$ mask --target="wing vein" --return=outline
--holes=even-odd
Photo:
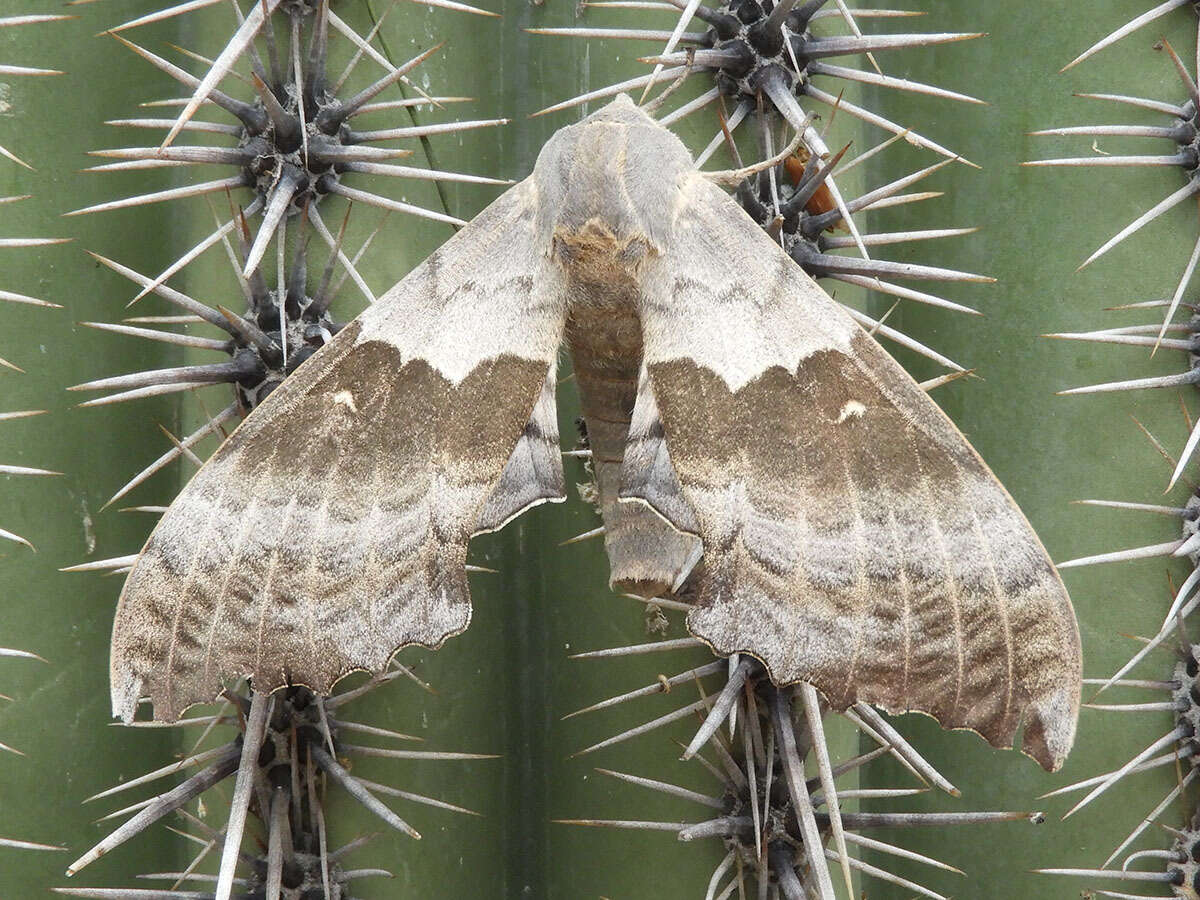
[[[211,669],[213,648],[223,607],[225,597],[231,580],[238,572],[235,556],[225,570],[220,589],[214,601],[214,611],[211,617],[209,633],[205,649],[204,677],[207,682]],[[247,532],[254,522],[254,513],[258,502],[257,498],[252,498],[248,508],[242,519],[241,526],[238,531],[233,551],[235,555],[242,546]]]
[[[911,654],[911,600],[908,573],[901,558],[897,567],[897,580],[898,594],[902,602],[903,651],[902,656],[903,664],[900,696],[904,697],[907,704]],[[893,547],[899,551],[902,543],[893,508],[887,510],[889,532],[891,533]]]
[[[258,602],[259,614],[256,632],[254,673],[261,671],[263,652],[263,635],[269,606],[268,602],[274,582],[275,573],[278,566],[280,554],[280,545],[277,541],[272,548],[266,573],[259,593]],[[293,493],[284,512],[279,528],[280,536],[286,535],[288,525],[297,503],[297,494]]]
[[[953,573],[952,561],[941,525],[935,514],[930,513],[929,521],[943,565],[947,590],[953,615],[955,654],[955,695],[949,716],[952,721],[961,705],[965,676],[965,664],[963,648],[962,603],[958,584]],[[923,508],[933,511],[938,508],[929,489],[929,479],[911,426],[905,426],[905,438],[910,444],[918,473],[918,480],[926,501]]]
[[[977,539],[986,559],[992,588],[992,598],[1002,626],[1005,652],[1005,673],[1006,677],[1002,723],[1007,732],[1014,691],[1014,664],[1013,641],[1005,594],[1002,589],[991,544],[981,523],[978,512],[973,504],[968,503]],[[963,472],[956,464],[954,470],[960,486],[960,496],[971,496],[963,484]]]
[[[173,708],[174,658],[178,643],[178,637],[184,611],[184,601],[193,582],[193,573],[203,550],[208,546],[208,537],[211,533],[226,492],[225,484],[224,483],[211,507],[205,523],[205,527],[199,541],[197,550],[188,561],[187,572],[183,581],[182,589],[178,592],[171,630],[168,640],[165,667],[165,693],[168,705]]]
[[[856,589],[849,593],[851,597],[863,598],[865,594],[866,570],[866,560],[868,552],[866,522],[862,514],[861,497],[850,466],[847,460],[846,441],[839,434],[840,459],[847,489],[846,496],[853,510],[856,524],[854,537],[855,557],[854,563],[856,570],[855,583]],[[854,692],[855,677],[864,645],[864,636],[866,629],[867,604],[860,601],[855,611],[856,627],[853,651],[846,681],[846,693]]]

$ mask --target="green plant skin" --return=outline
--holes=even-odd
[[[7,543],[0,550],[0,595],[5,626],[0,644],[41,653],[50,663],[3,659],[0,690],[16,699],[0,707],[0,739],[28,753],[25,759],[6,754],[0,766],[2,836],[81,848],[98,839],[97,808],[79,806],[83,798],[137,772],[151,759],[167,761],[173,743],[167,734],[110,729],[106,660],[116,581],[57,572],[58,567],[129,553],[148,532],[150,517],[99,510],[107,498],[157,446],[157,422],[176,430],[179,413],[171,403],[155,402],[104,411],[73,409],[82,396],[65,394],[62,387],[99,376],[167,364],[159,347],[103,337],[75,321],[115,319],[133,294],[84,255],[82,248],[119,256],[134,267],[152,268],[170,252],[169,210],[62,220],[61,213],[112,197],[118,183],[77,173],[89,162],[82,152],[113,140],[103,120],[128,115],[143,98],[144,64],[95,38],[97,6],[81,19],[0,31],[0,59],[71,71],[60,77],[9,79],[13,108],[0,119],[0,141],[37,167],[33,173],[5,161],[0,167],[0,196],[34,194],[34,199],[3,207],[1,232],[6,236],[74,237],[76,243],[27,251],[5,250],[0,265],[6,287],[64,304],[59,310],[5,304],[3,355],[27,370],[25,375],[5,371],[3,410],[46,409],[49,415],[3,423],[4,462],[64,471],[62,478],[3,478],[3,525],[31,539],[38,552]],[[2,850],[0,896],[15,898],[44,896],[49,885],[62,883],[68,854]],[[172,866],[180,850],[169,834],[159,831],[140,842],[134,852],[162,867]],[[143,3],[105,3],[102,18],[136,15]],[[167,502],[171,485],[160,482],[138,497],[141,503]],[[88,877],[101,877],[117,868],[104,861]]]
[[[1139,434],[1130,414],[1176,450],[1186,434],[1175,392],[1057,399],[1054,390],[1113,378],[1178,370],[1177,353],[1150,361],[1139,350],[1047,341],[1037,334],[1143,320],[1100,307],[1169,293],[1192,245],[1196,214],[1186,205],[1078,275],[1073,270],[1096,246],[1179,183],[1175,172],[1020,170],[1019,160],[1085,151],[1086,142],[1023,137],[1037,127],[1116,120],[1102,104],[1070,98],[1073,89],[1177,96],[1175,75],[1149,44],[1164,31],[1180,49],[1193,46],[1192,22],[1183,11],[1060,77],[1053,71],[1103,32],[1144,9],[1144,3],[1122,0],[1084,18],[1068,7],[1023,1],[990,5],[931,2],[911,29],[988,31],[971,45],[887,55],[884,70],[979,95],[993,105],[972,108],[882,92],[867,103],[958,150],[984,168],[948,167],[929,188],[947,191],[945,199],[898,210],[872,225],[916,227],[983,226],[981,234],[917,247],[910,258],[994,275],[997,285],[953,287],[947,295],[985,311],[985,321],[903,305],[889,321],[980,372],[934,394],[1017,498],[1056,560],[1172,538],[1171,521],[1067,505],[1072,498],[1099,497],[1155,502],[1171,469]],[[81,19],[0,34],[0,58],[68,69],[66,77],[14,81],[15,112],[0,119],[0,139],[35,162],[37,173],[0,163],[0,195],[35,193],[37,199],[4,208],[2,235],[75,236],[76,244],[3,257],[4,285],[61,302],[65,311],[6,307],[4,354],[29,374],[6,374],[6,409],[46,408],[53,414],[0,427],[0,460],[65,471],[61,479],[5,479],[2,525],[30,537],[40,552],[5,546],[0,564],[7,627],[0,644],[41,652],[51,664],[2,659],[3,690],[17,699],[0,710],[0,739],[31,754],[0,760],[1,835],[66,844],[77,855],[104,833],[90,821],[114,806],[79,807],[82,797],[165,762],[185,744],[163,733],[108,728],[107,644],[118,579],[57,573],[60,566],[132,552],[148,532],[150,518],[99,507],[136,469],[165,448],[157,422],[179,434],[195,426],[196,408],[170,399],[79,411],[61,387],[107,374],[180,363],[169,349],[75,327],[75,320],[117,321],[133,291],[82,253],[90,248],[144,271],[156,271],[202,234],[211,218],[201,202],[64,220],[60,212],[155,186],[146,176],[80,176],[85,149],[134,143],[102,120],[133,115],[140,101],[172,94],[164,77],[94,32],[144,12],[146,3],[107,0],[80,8]],[[399,681],[353,708],[358,720],[422,735],[428,748],[502,754],[502,759],[463,763],[364,761],[354,768],[364,776],[477,809],[482,819],[393,802],[425,836],[419,843],[387,833],[352,859],[355,866],[385,865],[398,877],[355,888],[360,897],[698,898],[722,852],[718,844],[681,845],[669,834],[594,830],[550,824],[560,816],[698,820],[704,810],[596,774],[596,765],[714,790],[705,773],[676,761],[685,726],[575,760],[568,754],[692,699],[679,693],[561,723],[570,710],[710,658],[704,651],[612,661],[569,661],[569,652],[650,640],[643,607],[606,591],[607,569],[599,541],[559,548],[560,541],[596,526],[595,513],[573,496],[472,545],[472,560],[501,574],[473,576],[474,626],[439,652],[403,651],[438,694]],[[962,801],[931,794],[894,803],[902,809],[1046,809],[1047,823],[880,835],[962,867],[972,880],[886,861],[887,866],[944,893],[977,898],[1074,897],[1084,885],[1025,873],[1036,866],[1095,866],[1174,783],[1171,770],[1139,776],[1073,819],[1057,821],[1070,802],[1034,800],[1038,793],[1116,766],[1168,729],[1166,714],[1123,715],[1084,710],[1075,754],[1061,773],[1046,776],[1032,761],[910,715],[900,725],[964,793]],[[570,4],[506,2],[499,21],[415,7],[395,9],[381,33],[394,60],[404,59],[444,38],[448,48],[425,65],[433,90],[479,98],[422,120],[508,115],[512,124],[431,142],[441,168],[521,179],[546,139],[577,112],[527,119],[527,114],[579,91],[645,71],[635,58],[654,46],[527,36],[522,27],[633,21],[592,12],[578,21]],[[1122,634],[1153,631],[1167,605],[1166,572],[1179,580],[1183,567],[1155,561],[1067,573],[1081,623],[1087,675],[1110,674],[1136,646]],[[448,227],[393,217],[363,273],[379,293],[449,236]],[[191,851],[158,827],[79,875],[80,884],[130,885],[134,873],[181,866]],[[43,896],[73,855],[0,851],[0,897]],[[231,19],[221,6],[137,38],[158,51],[168,39],[211,52]],[[382,827],[336,791],[330,796],[331,845]],[[215,253],[188,271],[184,289],[214,301],[230,288],[225,262]],[[501,189],[448,185],[450,212],[469,219]],[[868,178],[872,183],[932,161],[928,153],[886,153]],[[183,470],[140,487],[128,504],[167,503]],[[385,4],[339,3],[338,13],[363,30]],[[577,407],[570,381],[560,391],[560,431],[570,444]],[[429,184],[405,183],[391,194],[434,207],[440,196]],[[834,123],[863,150],[881,139],[841,117]],[[870,770],[865,785],[908,783],[886,764]],[[864,879],[870,898],[907,897],[907,892]],[[359,209],[350,228],[360,241],[376,214]],[[693,149],[708,141],[711,119],[685,134]],[[854,735],[835,733],[836,756],[854,753]],[[362,300],[347,289],[337,309],[357,312]],[[566,461],[568,482],[587,481],[582,464]],[[1143,844],[1165,846],[1166,834],[1152,828]],[[219,823],[221,802],[215,794],[206,804]],[[923,378],[933,368],[904,357]],[[97,541],[89,556],[85,514]]]

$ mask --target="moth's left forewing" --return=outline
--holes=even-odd
[[[140,697],[151,697],[157,717],[172,720],[190,704],[212,700],[226,679],[249,676],[260,691],[298,683],[326,693],[337,679],[353,669],[381,670],[399,647],[413,642],[433,647],[466,628],[472,614],[464,565],[471,534],[499,526],[533,503],[560,497],[562,480],[553,415],[554,369],[565,316],[561,277],[536,242],[533,187],[527,181],[510,190],[306,362],[254,411],[193,478],[160,521],[125,583],[114,626],[111,673],[114,713],[129,719]]]
[[[997,745],[1009,745],[1023,721],[1025,750],[1049,768],[1060,764],[1072,742],[1080,690],[1079,636],[1066,592],[1039,542],[1013,501],[948,419],[901,368],[832,301],[721,191],[695,176],[684,182],[671,246],[644,270],[642,318],[646,365],[675,471],[704,541],[698,605],[689,616],[689,628],[721,653],[748,652],[762,659],[778,682],[812,682],[838,709],[864,700],[894,711],[925,710],[947,727],[971,727]]]

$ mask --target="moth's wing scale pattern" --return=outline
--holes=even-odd
[[[433,647],[468,626],[471,604],[464,568],[468,541],[475,532],[498,527],[531,504],[562,498],[562,476],[553,410],[554,370],[565,316],[561,276],[535,244],[536,188],[528,180],[511,189],[305,363],[242,424],[188,484],[153,532],[122,591],[114,629],[111,674],[114,713],[129,720],[140,697],[150,697],[158,719],[174,720],[189,704],[212,700],[228,677],[251,676],[257,691],[298,683],[326,693],[339,677],[355,669],[381,670],[398,647],[415,643]]]
[[[1060,766],[1073,740],[1080,690],[1079,634],[1067,594],[1038,539],[1010,497],[955,427],[905,372],[823,292],[721,190],[694,174],[681,176],[672,238],[662,254],[646,262],[641,283],[644,361],[674,468],[695,521],[658,507],[682,529],[698,527],[704,550],[696,607],[688,616],[689,629],[720,653],[748,652],[764,661],[777,683],[810,682],[839,710],[863,700],[893,712],[924,711],[947,727],[973,729],[997,746],[1011,746],[1017,728],[1024,724],[1023,749],[1048,769]],[[653,505],[656,498],[630,473],[621,491]]]

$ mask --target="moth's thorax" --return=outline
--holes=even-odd
[[[683,144],[625,97],[621,98],[578,124],[562,130],[543,148],[533,175],[538,195],[538,233],[568,279],[567,341],[578,364],[635,380],[642,353],[641,331],[637,313],[640,301],[639,287],[645,265],[666,251],[682,201],[680,186],[692,169],[692,159]]]
[[[561,130],[545,146],[532,173],[538,196],[538,228],[541,238],[569,240],[582,247],[603,236],[611,237],[616,249],[640,245],[660,252],[667,244],[680,203],[679,188],[681,177],[692,170],[692,159],[682,143],[624,97],[578,124]]]
[[[658,249],[640,234],[617,235],[609,226],[609,222],[593,217],[576,229],[558,228],[554,234],[552,248],[554,259],[565,271],[570,281],[593,286],[597,291],[635,289],[642,263],[649,257],[658,254]]]

